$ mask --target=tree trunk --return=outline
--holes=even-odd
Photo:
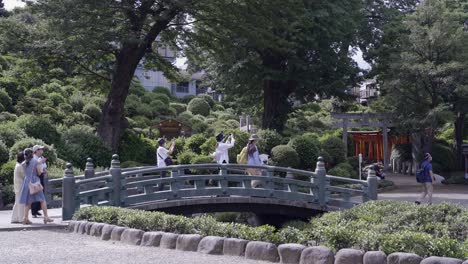
[[[425,131],[418,131],[411,134],[412,150],[412,155],[413,161],[420,162],[422,161],[425,152],[426,153],[430,153],[432,149],[433,139],[433,134],[431,133],[425,133]]]
[[[111,89],[108,95],[107,100],[103,107],[100,121],[98,129],[98,133],[106,145],[110,147],[114,153],[117,152],[119,146],[119,142],[124,130],[128,127],[128,123],[124,115],[124,105],[134,74],[139,62],[144,55],[144,49],[135,45],[128,45],[123,47],[116,61],[116,66],[112,80]]]
[[[287,119],[287,115],[291,107],[288,101],[288,97],[292,88],[290,82],[278,80],[263,80],[263,93],[264,109],[262,121],[262,128],[274,129],[281,131],[284,127],[284,125]]]
[[[454,150],[456,157],[456,164],[457,168],[463,169],[464,167],[464,157],[462,152],[463,136],[465,113],[458,112],[457,115],[454,125]]]

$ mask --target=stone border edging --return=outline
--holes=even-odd
[[[243,256],[248,259],[295,264],[468,264],[468,259],[464,261],[459,259],[433,256],[424,259],[416,254],[399,252],[388,255],[381,251],[365,251],[354,249],[342,249],[335,253],[329,248],[322,246],[306,247],[299,244],[282,244],[278,246],[272,243],[259,241],[250,241],[241,239],[212,236],[203,236],[195,234],[175,234],[166,232],[154,231],[150,232],[113,225],[93,222],[71,220],[67,229],[71,232],[99,237],[103,240],[113,240],[132,245],[151,247],[157,247],[208,254],[234,256]]]

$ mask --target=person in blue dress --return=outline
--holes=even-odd
[[[435,184],[436,180],[433,172],[433,168],[431,163],[432,161],[432,157],[430,153],[425,153],[424,157],[424,161],[422,162],[421,166],[424,170],[424,178],[421,183],[422,184],[422,188],[423,190],[419,198],[415,202],[416,204],[420,204],[424,200],[427,195],[428,199],[428,204],[432,204],[433,188],[433,184]]]
[[[25,161],[22,164],[25,173],[25,177],[21,191],[20,200],[20,204],[25,204],[25,212],[23,220],[23,224],[27,225],[32,223],[29,219],[29,212],[32,202],[40,202],[42,210],[44,214],[44,224],[47,224],[49,222],[53,222],[53,220],[48,217],[48,213],[44,193],[41,191],[31,195],[29,188],[29,183],[33,183],[40,182],[38,175],[42,174],[42,163],[37,160],[33,158],[33,153],[32,149],[28,148],[24,150]]]
[[[260,158],[258,148],[256,144],[258,140],[258,136],[254,133],[249,139],[247,146],[247,164],[250,165],[263,165],[263,164]],[[252,176],[260,176],[261,174],[261,169],[257,168],[247,168],[247,173]],[[263,185],[262,181],[256,180],[252,180],[251,184],[253,188],[257,188],[262,186]]]

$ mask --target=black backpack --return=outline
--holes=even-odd
[[[416,175],[416,179],[418,183],[423,183],[425,178],[425,168],[426,166],[422,167],[421,166],[418,170],[417,168]]]

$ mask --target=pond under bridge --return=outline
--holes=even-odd
[[[71,219],[75,211],[84,205],[113,206],[146,210],[154,210],[177,214],[189,215],[197,213],[218,212],[252,212],[256,214],[282,216],[293,218],[307,218],[323,212],[346,209],[367,201],[377,199],[377,178],[372,170],[366,180],[359,180],[327,175],[323,159],[319,158],[315,172],[274,166],[260,166],[233,164],[204,164],[176,165],[160,168],[153,166],[147,167],[121,168],[118,155],[113,155],[110,170],[95,172],[92,160],[88,158],[84,175],[75,176],[71,164],[67,164],[63,178],[46,180],[46,197],[50,207],[62,207],[63,220]],[[258,175],[252,176],[247,174],[248,169],[256,169]],[[161,177],[163,170],[167,176]]]

